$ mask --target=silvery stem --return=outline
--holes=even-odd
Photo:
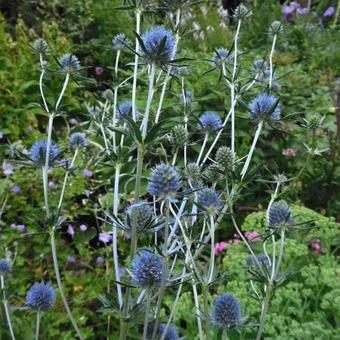
[[[41,312],[38,311],[37,313],[36,320],[36,327],[35,340],[38,340],[39,339],[40,325],[41,316]]]
[[[65,296],[64,291],[61,280],[57,256],[56,246],[55,235],[55,228],[52,228],[51,232],[50,233],[51,238],[50,240],[51,244],[51,248],[53,260],[54,269],[57,281],[58,286],[63,303],[68,316],[80,340],[83,340],[83,338],[75,320],[74,319],[71,311]]]
[[[149,78],[149,85],[147,102],[145,111],[144,118],[142,124],[142,135],[143,139],[146,137],[148,124],[150,110],[154,92],[154,85],[155,73],[156,65],[153,63],[152,62]]]
[[[43,80],[45,73],[45,68],[42,54],[39,55],[40,60],[41,72],[39,82],[39,86],[40,92],[43,102],[46,112],[50,113],[45,97],[43,89]]]
[[[170,79],[171,68],[173,67],[169,66],[163,84],[160,97],[159,102],[158,108],[156,113],[155,122],[157,124],[159,120],[165,96],[167,85]]]
[[[201,147],[199,155],[197,160],[196,163],[198,166],[200,163],[200,161],[204,151],[209,137],[209,133],[207,132],[206,131],[202,146]]]
[[[6,318],[11,337],[12,340],[15,340],[15,338],[11,321],[10,314],[8,306],[7,298],[6,294],[5,285],[5,280],[3,275],[0,276],[1,283],[1,287],[3,294],[3,302]]]
[[[119,260],[118,257],[117,234],[117,227],[114,222],[112,225],[112,243],[113,259],[115,274],[116,281],[120,282]],[[119,191],[120,169],[120,165],[118,164],[116,165],[115,174],[114,188],[113,211],[113,216],[117,216],[119,205]],[[118,282],[116,285],[117,287],[118,301],[121,308],[123,304],[123,299],[121,285]]]
[[[262,127],[263,127],[263,120],[261,120],[258,124],[257,128],[252,144],[245,163],[243,168],[241,172],[241,180],[242,180],[247,172],[252,156],[256,146],[257,141],[260,135]]]
[[[209,227],[210,235],[211,249],[209,267],[209,275],[208,282],[211,283],[213,278],[214,270],[215,254],[214,252],[215,226],[214,218],[212,214],[209,214],[210,224],[210,229]]]
[[[138,68],[138,63],[139,57],[137,53],[135,54],[134,69],[133,81],[132,98],[132,114],[133,120],[136,120],[136,114],[137,116],[136,107],[136,92],[137,88]],[[141,11],[137,9],[136,14],[136,34],[140,34],[141,12]],[[138,53],[139,47],[139,42],[137,38],[136,37],[135,49]]]
[[[150,310],[151,304],[152,292],[153,291],[149,290],[147,292],[147,299],[145,309],[144,325],[143,330],[143,340],[146,340],[147,338],[148,323]]]
[[[273,71],[273,56],[275,48],[276,41],[277,39],[277,35],[275,34],[273,38],[272,46],[269,58],[270,66],[270,70],[269,85],[269,89],[273,88],[272,87]]]

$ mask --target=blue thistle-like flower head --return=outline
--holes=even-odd
[[[200,190],[199,190],[197,194],[197,203],[208,211],[212,213],[217,211],[221,207],[222,203],[216,192],[213,188],[204,188]]]
[[[281,201],[275,202],[271,205],[269,210],[268,217],[268,223],[269,227],[274,227],[282,225],[289,224],[293,223],[293,220],[291,216],[291,212],[289,207],[286,201],[282,200]]]
[[[85,133],[76,132],[76,133],[71,134],[70,139],[70,143],[71,145],[74,149],[79,147],[80,148],[86,147],[88,145],[88,141]]]
[[[269,120],[276,121],[280,120],[280,114],[281,110],[278,104],[278,99],[274,96],[266,93],[262,93],[257,96],[251,101],[249,105],[250,115],[250,119],[255,120]]]
[[[118,33],[120,34],[115,35],[112,40],[112,45],[115,50],[120,50],[126,48],[127,45],[130,45],[130,41],[126,36],[126,35],[122,33]]]
[[[225,48],[220,48],[215,50],[212,57],[212,61],[213,65],[217,68],[221,68],[223,63],[225,65],[228,63],[232,63],[233,57],[233,55]]]
[[[231,328],[236,327],[241,324],[242,320],[241,313],[241,307],[238,301],[233,295],[226,293],[216,298],[214,302],[212,313],[211,317],[213,324],[220,328]]]
[[[174,58],[176,51],[176,46],[175,39],[173,33],[162,26],[153,26],[142,35],[142,40],[144,45],[141,52],[142,56],[152,63],[162,64],[166,64],[170,62]]]
[[[29,155],[32,161],[38,166],[44,166],[45,164],[47,148],[47,140],[41,140],[36,142],[32,145],[32,146],[29,152]],[[51,143],[49,153],[49,165],[52,165],[53,163],[56,159],[58,155],[59,151],[57,145],[53,142],[51,140]]]
[[[256,258],[260,264],[260,265],[269,263],[268,258],[264,253],[256,256]],[[257,263],[252,255],[249,255],[246,260],[247,265],[250,266],[257,266]]]
[[[10,262],[6,259],[0,259],[0,276],[4,276],[9,274],[11,272],[12,266]]]
[[[55,303],[56,297],[55,291],[53,287],[52,287],[47,283],[42,282],[40,283],[35,283],[29,290],[26,297],[26,305],[30,308],[36,311],[46,311],[52,308]]]
[[[199,119],[200,125],[199,123],[199,128],[205,132],[208,133],[214,132],[222,128],[223,124],[221,119],[216,113],[212,112],[204,112]]]
[[[131,270],[134,282],[137,286],[147,288],[145,287],[159,286],[162,284],[162,280],[166,280],[168,274],[164,271],[166,271],[165,264],[161,257],[151,252],[146,250],[141,250],[138,254],[133,260],[131,264]]]
[[[145,228],[151,221],[153,216],[153,212],[149,204],[145,202],[141,202],[133,204],[129,207],[128,208],[126,212],[127,218],[128,226],[137,230],[137,231],[141,231],[145,229]]]
[[[132,102],[130,101],[126,101],[118,105],[117,110],[117,119],[121,120],[122,121],[126,120],[128,118],[132,118]],[[139,114],[138,108],[136,106],[136,113]]]
[[[162,339],[163,335],[166,329],[166,333],[164,336],[164,340],[178,340],[179,338],[179,336],[175,326],[171,324],[170,323],[167,329],[166,328],[166,324],[160,324],[156,332],[156,338],[157,340]],[[151,340],[153,332],[154,326],[154,322],[150,322],[148,326],[147,339],[150,340]]]
[[[67,53],[60,57],[58,61],[62,72],[66,74],[76,74],[80,69],[80,64],[79,60],[76,56],[72,54]]]
[[[180,188],[181,184],[180,181],[180,177],[176,168],[172,166],[164,164],[159,164],[153,169],[150,178],[149,176],[148,190],[151,195],[159,197],[166,197],[175,195]]]

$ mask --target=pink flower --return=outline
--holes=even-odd
[[[282,150],[282,155],[283,155],[290,158],[291,157],[295,157],[296,155],[296,151],[292,148],[286,148]]]
[[[50,189],[56,189],[57,187],[56,183],[53,181],[49,181],[48,186]]]
[[[95,74],[98,76],[102,75],[104,71],[105,70],[101,67],[95,67]]]
[[[99,236],[99,240],[105,244],[109,243],[112,239],[112,237],[109,233],[103,232],[104,233],[100,233]]]
[[[248,238],[246,239],[250,241],[254,241],[258,240],[259,235],[260,234],[255,231],[247,231],[246,233],[245,231],[245,237]]]
[[[215,256],[217,256],[223,252],[227,250],[228,243],[227,245],[227,243],[222,241],[223,242],[219,242],[214,245],[214,250]]]
[[[324,252],[321,247],[320,240],[318,239],[312,239],[310,242],[310,249],[315,253],[320,254],[324,254]]]

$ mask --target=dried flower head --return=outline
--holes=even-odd
[[[225,146],[221,146],[217,151],[216,153],[216,157],[215,158],[217,163],[224,168],[224,171],[231,172],[235,163],[235,155],[230,148]]]
[[[44,56],[48,54],[48,44],[44,39],[40,38],[38,38],[31,44],[31,48],[33,52],[34,53],[44,55]]]
[[[241,4],[235,9],[233,17],[237,20],[242,20],[247,18],[251,16],[252,15],[252,11],[245,6],[246,5]]]
[[[175,125],[171,132],[172,136],[171,141],[173,145],[177,146],[181,146],[185,145],[188,141],[188,133],[186,129],[183,125]]]
[[[56,297],[54,288],[47,283],[42,282],[40,283],[35,283],[29,290],[26,297],[26,305],[33,310],[38,311],[46,311],[52,308],[55,303]]]
[[[269,30],[269,34],[274,35],[278,35],[282,33],[283,31],[283,26],[281,22],[279,21],[274,21],[274,22],[270,24]]]
[[[146,228],[145,227],[149,225],[152,220],[153,216],[153,212],[150,206],[147,202],[139,202],[134,204],[129,207],[128,208],[126,212],[127,224],[130,229],[134,229],[138,231],[142,231]]]
[[[120,50],[125,48],[131,44],[130,40],[127,38],[125,34],[121,33],[115,35],[112,40],[112,45],[114,50]]]

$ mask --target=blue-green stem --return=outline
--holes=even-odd
[[[133,81],[132,98],[132,114],[133,120],[136,120],[137,113],[136,106],[136,92],[137,88],[138,70],[138,63],[139,57],[137,53],[135,54],[134,69]],[[140,35],[141,18],[142,12],[140,9],[136,9],[136,33]],[[136,37],[135,50],[136,51],[140,50],[139,49],[139,41]]]
[[[144,325],[143,330],[143,340],[146,340],[147,338],[147,332],[148,328],[149,318],[151,303],[152,293],[151,289],[148,289],[147,293],[147,297],[145,309]]]
[[[154,93],[154,84],[156,67],[155,63],[151,63],[150,68],[149,81],[149,85],[147,101],[146,107],[142,124],[141,128],[142,130],[142,135],[143,139],[145,139],[147,132],[148,123],[149,119],[149,115],[151,107],[151,105]]]
[[[215,227],[215,223],[213,214],[209,214],[210,225],[209,223],[210,229],[209,227],[210,235],[211,249],[209,265],[209,270],[208,283],[211,283],[213,278],[214,272],[215,253],[214,253]]]
[[[9,329],[10,335],[12,340],[15,340],[15,336],[14,334],[12,325],[10,315],[7,298],[6,294],[5,283],[5,279],[3,275],[0,276],[1,284],[1,288],[3,295],[3,304],[5,312],[7,324]]]
[[[38,311],[36,317],[36,327],[35,340],[38,340],[39,339],[40,327],[41,316],[41,312]]]
[[[76,332],[78,337],[82,340],[83,338],[71,311],[65,296],[64,291],[61,280],[57,256],[56,246],[55,231],[55,227],[52,227],[50,231],[50,236],[51,248],[53,260],[54,269],[57,281],[58,286],[63,303],[68,316]]]

